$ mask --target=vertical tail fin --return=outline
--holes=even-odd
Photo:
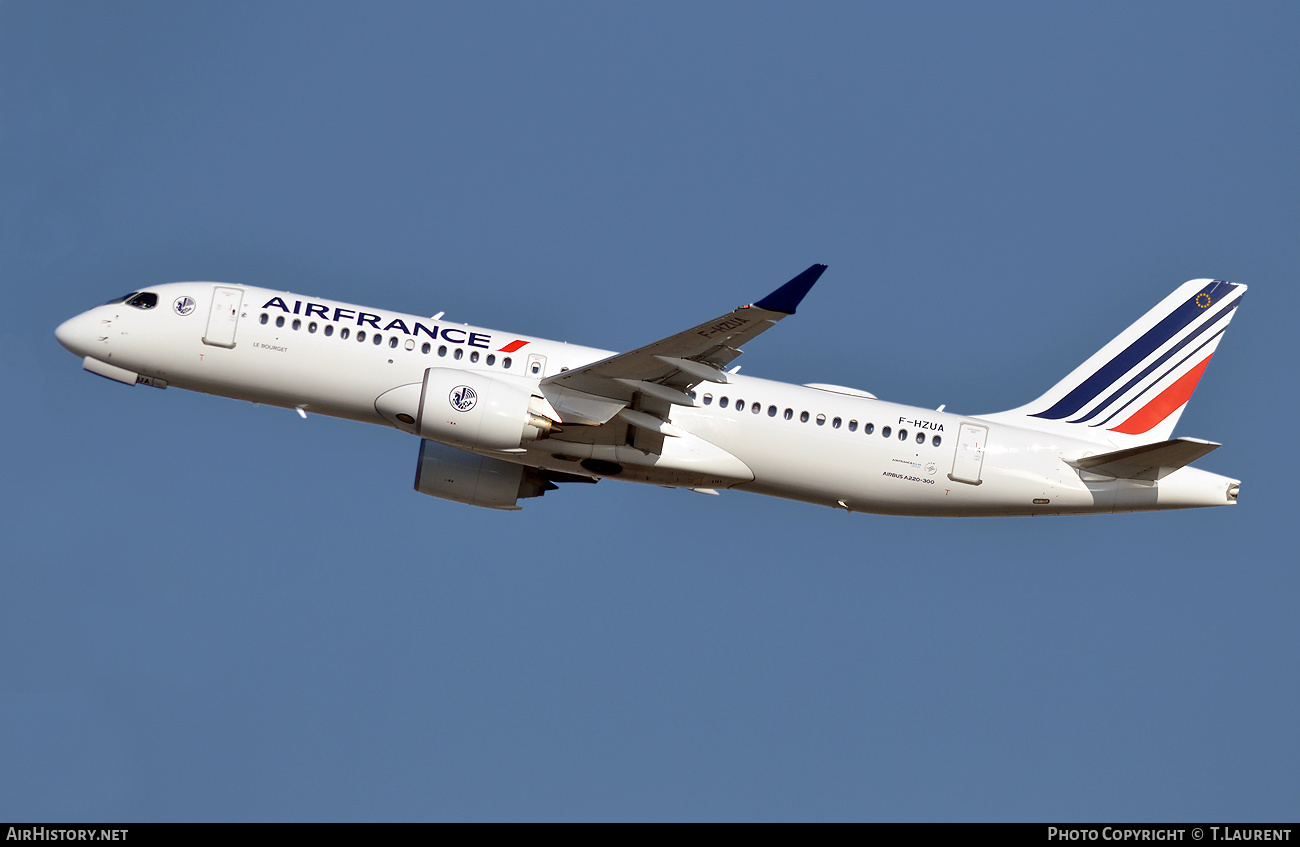
[[[1147,443],[1168,439],[1245,292],[1247,286],[1218,280],[1199,279],[1185,283],[1039,398],[1022,407],[987,417],[1005,420],[1020,417],[1020,425],[1117,442]]]

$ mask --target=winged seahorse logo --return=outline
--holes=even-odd
[[[467,412],[473,409],[477,401],[477,395],[473,388],[466,385],[461,385],[453,388],[449,396],[450,402],[453,408],[460,412]]]

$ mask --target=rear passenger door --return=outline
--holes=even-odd
[[[988,428],[981,425],[962,423],[956,445],[952,471],[949,475],[949,480],[976,485],[981,483],[981,474]]]

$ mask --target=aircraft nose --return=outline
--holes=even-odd
[[[95,326],[95,319],[87,313],[82,313],[60,324],[55,331],[56,338],[62,346],[76,355],[83,357],[87,355],[94,336]]]

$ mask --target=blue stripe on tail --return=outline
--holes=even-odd
[[[1082,423],[1092,419],[1162,364],[1221,320],[1229,316],[1240,302],[1238,298],[1188,335],[1145,368],[1085,415],[1069,421],[1071,423]]]
[[[1060,420],[1076,413],[1124,375],[1203,313],[1205,306],[1197,302],[1204,294],[1213,303],[1222,295],[1227,296],[1237,285],[1216,279],[1172,312],[1050,408],[1030,416],[1053,420]]]

